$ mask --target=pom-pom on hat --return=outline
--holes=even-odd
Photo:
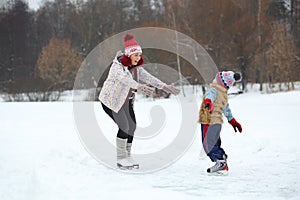
[[[133,54],[138,53],[142,53],[142,51],[141,47],[137,41],[135,40],[133,35],[131,34],[126,34],[123,36],[123,40],[125,55],[129,57]]]
[[[241,73],[237,72],[227,71],[217,72],[216,79],[217,83],[227,89],[228,89],[233,86],[235,82],[240,82],[242,80],[242,76]]]

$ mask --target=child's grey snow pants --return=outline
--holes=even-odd
[[[214,162],[217,160],[223,160],[225,156],[226,158],[227,156],[224,151],[221,147],[221,143],[220,134],[222,125],[220,124],[214,124],[210,125],[206,124],[201,124],[202,137],[202,141],[203,147],[206,153],[213,162]]]

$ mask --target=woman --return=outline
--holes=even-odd
[[[177,95],[180,91],[172,85],[167,85],[147,72],[146,70],[141,67],[144,62],[142,55],[142,50],[138,42],[134,38],[134,36],[130,34],[126,34],[123,38],[124,48],[124,55],[119,51],[113,61],[107,78],[104,83],[99,96],[99,99],[105,112],[112,118],[119,128],[116,139],[117,162],[117,166],[122,169],[126,169],[139,168],[139,164],[133,160],[130,154],[135,130],[136,130],[136,120],[133,106],[135,94],[138,90],[148,96],[151,96],[153,92],[152,88],[144,84],[140,84],[139,80],[172,94]]]

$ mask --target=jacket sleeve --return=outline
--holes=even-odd
[[[230,121],[234,118],[233,117],[231,110],[229,106],[229,104],[227,104],[224,110],[224,114],[228,121]]]
[[[218,93],[216,89],[215,88],[211,88],[206,92],[205,97],[206,98],[210,99],[213,103],[214,102],[218,95]]]
[[[112,79],[118,80],[124,84],[129,86],[130,87],[137,90],[139,83],[134,80],[135,79],[130,78],[130,72],[125,70],[122,65],[114,61],[111,67],[110,72],[109,72]]]
[[[159,89],[162,89],[165,84],[166,86],[166,83],[165,83],[153,76],[142,67],[139,67],[139,79],[144,82],[153,86]]]

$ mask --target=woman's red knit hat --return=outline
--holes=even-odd
[[[141,47],[137,41],[135,40],[133,35],[128,33],[123,36],[123,40],[125,55],[129,57],[130,57],[130,55],[137,53],[142,53],[142,51]]]

